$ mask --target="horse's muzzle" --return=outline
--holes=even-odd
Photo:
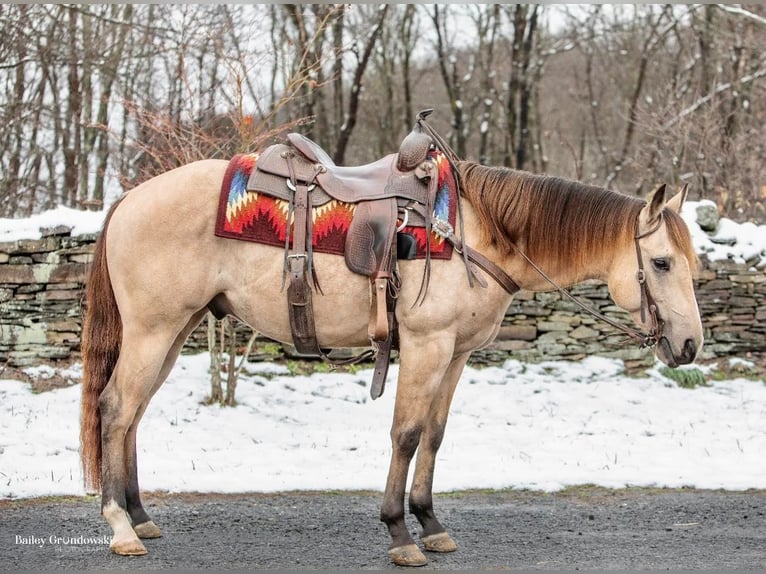
[[[666,337],[662,337],[658,343],[658,353],[667,365],[673,368],[693,362],[697,354],[698,348],[695,342],[690,338],[685,341],[682,349],[679,354],[674,353],[670,342]]]
[[[697,355],[698,349],[697,344],[690,338],[685,341],[680,357],[677,358],[679,364],[688,364],[694,361]]]

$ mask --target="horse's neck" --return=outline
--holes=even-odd
[[[534,291],[550,291],[555,289],[524,257],[517,253],[508,256],[497,249],[489,242],[485,240],[480,225],[470,204],[466,202],[463,209],[464,214],[467,242],[503,269],[523,290]],[[604,249],[596,256],[585,259],[585,266],[573,264],[563,268],[552,268],[541,262],[534,262],[541,266],[546,274],[559,286],[568,287],[588,279],[607,280],[612,261],[617,253],[617,248],[612,249]],[[520,251],[526,251],[528,239],[523,236],[518,238],[517,245]],[[549,233],[556,233],[556,229],[550,229]]]

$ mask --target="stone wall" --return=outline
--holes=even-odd
[[[24,240],[8,243],[0,243],[0,363],[15,366],[37,363],[40,359],[51,360],[69,359],[78,354],[80,331],[80,305],[89,264],[91,260],[95,236],[70,237],[68,228],[42,229],[43,237],[38,240]]]
[[[521,292],[514,298],[497,339],[485,353],[487,359],[497,360],[510,350],[515,358],[534,361],[556,358],[575,360],[592,354],[623,359],[629,367],[650,366],[654,358],[648,351],[639,349],[633,342],[625,342],[626,337],[611,327],[584,313],[558,293],[531,293]],[[709,262],[703,259],[695,284],[696,292],[704,329],[705,342],[701,356],[704,359],[766,351],[766,271],[727,261]],[[596,282],[586,282],[575,287],[570,292],[608,316],[631,323],[626,313],[614,305],[604,284]]]
[[[95,238],[91,235],[70,237],[68,228],[44,229],[42,239],[0,243],[0,365],[21,366],[45,360],[68,360],[77,358],[79,349],[81,298]],[[631,367],[652,364],[652,353],[637,349],[633,343],[621,344],[625,337],[580,311],[557,293],[521,293],[517,295],[510,307],[498,338],[492,346],[476,355],[477,362],[505,359],[510,351],[515,358],[533,361],[548,359],[578,359],[591,354],[621,358]],[[704,358],[766,351],[766,272],[725,261],[703,264],[697,283],[697,293],[705,329]],[[575,288],[572,293],[586,299],[602,312],[620,319],[627,319],[626,314],[613,305],[604,285],[589,282]],[[188,352],[205,347],[206,335],[204,323],[187,346]]]

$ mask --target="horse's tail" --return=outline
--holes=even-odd
[[[95,246],[94,256],[87,283],[84,320],[81,341],[81,350],[83,362],[83,370],[80,437],[81,443],[81,460],[85,485],[97,490],[101,488],[101,462],[102,458],[101,437],[101,415],[99,407],[100,396],[109,381],[119,356],[122,333],[121,317],[114,294],[107,265],[106,248],[107,229],[113,213],[119,202],[116,202],[107,214],[102,233]]]

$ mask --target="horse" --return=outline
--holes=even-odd
[[[162,534],[141,503],[137,470],[136,433],[147,406],[168,375],[186,339],[209,311],[236,316],[270,339],[291,343],[286,297],[282,289],[283,249],[214,236],[214,221],[226,160],[202,160],[168,171],[127,192],[111,207],[96,245],[87,287],[82,346],[83,361],[81,455],[86,484],[101,491],[101,512],[113,530],[110,549],[118,555],[141,555],[148,552],[142,541]],[[543,273],[560,285],[569,286],[591,278],[606,282],[614,302],[628,313],[637,326],[646,330],[661,324],[653,351],[659,360],[672,367],[693,362],[704,340],[693,284],[696,259],[689,232],[679,214],[687,193],[685,187],[667,199],[665,185],[658,186],[646,200],[574,181],[462,161],[455,164],[462,183],[462,239],[513,278],[526,291],[552,291]],[[513,297],[489,276],[471,286],[461,256],[430,261],[430,289],[418,302],[424,260],[399,260],[401,287],[396,311],[400,365],[390,437],[393,450],[379,517],[392,539],[387,553],[393,563],[405,566],[424,565],[428,560],[405,526],[405,495],[408,471],[417,451],[408,507],[421,526],[420,541],[426,552],[452,552],[458,546],[434,513],[432,489],[436,457],[445,431],[450,403],[470,353],[492,342]],[[322,290],[314,296],[317,336],[322,348],[366,347],[370,290],[368,278],[349,272],[342,257],[316,252],[314,264],[322,279]],[[647,313],[647,288],[651,294],[652,313]]]

